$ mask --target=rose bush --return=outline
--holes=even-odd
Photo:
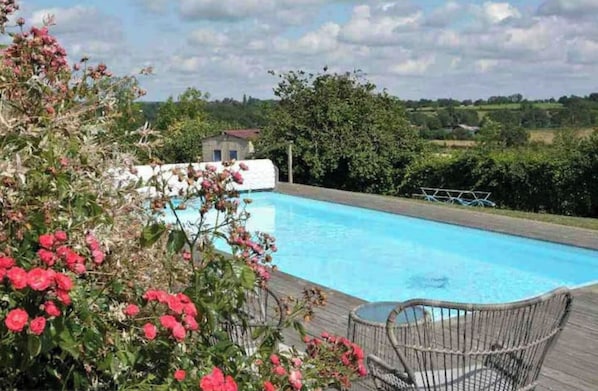
[[[115,106],[118,97],[143,95],[133,78],[114,78],[104,63],[92,67],[86,57],[69,67],[66,51],[50,33],[52,19],[43,26],[26,29],[24,20],[19,19],[10,45],[2,51],[0,66],[0,320],[0,389],[191,389],[207,391],[260,390],[314,390],[332,385],[345,389],[353,377],[364,374],[362,350],[340,337],[307,338],[307,351],[300,353],[294,348],[283,354],[276,350],[283,335],[281,328],[266,325],[255,332],[262,336],[255,352],[248,352],[232,340],[222,325],[234,322],[247,326],[247,314],[241,310],[249,292],[266,286],[273,270],[272,253],[276,251],[275,239],[265,233],[251,234],[244,226],[249,216],[233,184],[241,184],[246,165],[229,162],[220,171],[213,166],[176,168],[169,174],[184,186],[173,192],[172,181],[160,174],[160,162],[152,161],[153,147],[160,138],[147,126],[135,131],[142,154],[129,155],[119,147],[118,135],[110,132],[120,115]],[[302,321],[312,318],[315,307],[325,304],[320,290],[307,289],[303,298],[283,297],[284,327],[293,327],[304,335]],[[117,183],[117,166],[134,173],[135,155],[148,158],[157,172],[147,184],[154,192],[138,192],[137,183]],[[18,5],[14,1],[0,0],[0,29],[2,33]],[[195,207],[197,221],[188,225],[179,215],[180,211]],[[174,213],[174,222],[166,223],[163,214],[166,207]]]

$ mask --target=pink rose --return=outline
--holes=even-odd
[[[12,309],[8,314],[5,320],[5,324],[10,331],[15,332],[21,332],[27,323],[28,319],[28,313],[22,309]]]
[[[186,331],[182,324],[178,322],[177,322],[173,325],[172,330],[172,334],[175,339],[180,342],[184,340],[186,336]]]
[[[57,317],[61,315],[61,311],[60,310],[53,301],[47,301],[44,305],[44,309],[46,313],[50,316]]]
[[[47,249],[52,250],[53,247],[55,243],[55,236],[52,234],[42,234],[44,235],[40,235],[38,240],[40,245],[41,246]]]
[[[124,314],[128,316],[136,316],[140,311],[140,310],[138,306],[134,304],[129,304],[123,311]]]
[[[66,233],[66,232],[59,230],[54,233],[55,239],[60,242],[64,242],[67,241],[68,237]]]
[[[43,317],[35,317],[30,323],[29,328],[32,333],[36,335],[41,335],[43,332],[45,328],[46,324],[46,319]]]
[[[162,326],[167,329],[171,329],[178,323],[176,319],[171,315],[164,315],[159,317],[159,319]]]
[[[28,276],[27,272],[23,269],[19,267],[11,267],[6,274],[9,280],[15,289],[23,289],[27,287],[28,281]]]
[[[42,248],[37,251],[38,256],[42,262],[49,266],[53,266],[55,263],[57,258],[55,254],[53,252],[43,248]]]
[[[157,327],[154,325],[150,323],[146,323],[143,327],[144,334],[145,336],[148,340],[154,340],[157,334]]]
[[[180,370],[176,370],[174,374],[174,377],[177,381],[181,382],[185,379],[186,375],[186,373],[184,370],[178,369]]]
[[[47,270],[39,268],[35,268],[30,270],[27,274],[27,282],[30,288],[37,291],[43,291],[47,289],[53,284],[52,273],[49,273]]]

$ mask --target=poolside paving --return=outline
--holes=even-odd
[[[479,212],[428,205],[403,199],[326,189],[294,184],[290,185],[281,183],[276,190],[282,193],[357,206],[467,226],[590,248],[598,250],[598,234],[594,231],[508,217],[484,214]],[[573,290],[574,300],[570,319],[557,343],[548,354],[540,376],[540,384],[536,391],[587,391],[598,390],[598,284]],[[366,301],[335,290],[331,287],[321,287],[327,295],[328,303],[326,307],[317,309],[315,319],[307,325],[307,332],[311,335],[319,335],[322,331],[346,336],[349,311]],[[281,272],[275,272],[270,285],[274,291],[280,295],[299,295],[304,287],[319,285]],[[301,346],[302,343],[294,333],[287,333],[285,337],[285,344]],[[351,389],[357,391],[370,390],[363,385],[357,384]]]

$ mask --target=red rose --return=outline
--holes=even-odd
[[[55,236],[52,234],[42,234],[44,235],[40,235],[38,240],[40,245],[41,246],[51,251],[55,243]]]
[[[65,258],[65,262],[69,265],[84,263],[85,259],[74,251],[68,248],[64,250]]]
[[[27,272],[23,269],[19,267],[12,267],[7,273],[8,278],[15,289],[24,289],[27,285],[28,279]]]
[[[46,319],[43,317],[35,317],[30,323],[29,328],[32,333],[36,335],[41,335],[43,332],[45,328],[46,324]]]
[[[184,306],[183,312],[188,316],[196,317],[198,313],[196,307],[194,303],[185,303]]]
[[[84,264],[80,263],[75,263],[77,264],[71,265],[73,266],[68,268],[73,272],[78,275],[81,275],[86,273],[86,268]]]
[[[55,263],[56,259],[56,255],[51,251],[41,248],[43,249],[39,249],[37,253],[41,261],[48,265],[49,266],[53,266]]]
[[[175,371],[174,376],[175,379],[180,382],[184,380],[186,376],[186,372],[183,370],[180,369]]]
[[[43,291],[47,289],[51,286],[53,281],[52,277],[52,273],[48,273],[48,271],[44,269],[40,268],[35,268],[30,270],[27,274],[27,282],[30,288],[37,291]]]
[[[359,376],[364,377],[367,375],[367,371],[365,366],[364,366],[363,362],[360,362],[358,366],[358,370]]]
[[[264,385],[264,391],[277,391],[277,389],[271,382],[267,381],[265,381],[263,387]]]
[[[157,334],[157,330],[156,326],[150,323],[146,323],[143,327],[144,334],[145,336],[148,340],[154,340]]]
[[[56,231],[54,235],[56,240],[60,242],[64,242],[67,241],[68,237],[66,233],[66,232],[59,230],[60,231]]]
[[[200,387],[202,391],[237,391],[237,385],[234,381],[231,376],[224,377],[224,375],[220,369],[216,367],[214,367],[211,373],[203,377],[200,381]]]
[[[57,317],[61,315],[61,311],[60,310],[53,301],[48,301],[44,303],[44,309],[46,313],[50,316]]]
[[[99,264],[103,263],[103,262],[105,258],[105,253],[98,249],[92,251],[92,255],[94,263]]]
[[[123,311],[125,315],[130,316],[136,316],[139,312],[140,311],[138,306],[134,304],[129,304]]]
[[[5,320],[5,324],[10,331],[15,332],[21,332],[26,324],[28,320],[28,316],[27,312],[22,309],[12,309],[8,314]]]
[[[176,319],[173,316],[169,315],[164,315],[159,317],[162,326],[168,329],[170,329],[174,327],[174,325],[178,323]]]
[[[188,330],[192,330],[193,331],[198,330],[199,327],[195,318],[187,315],[184,320],[185,326]]]
[[[169,309],[176,313],[176,314],[180,314],[182,313],[184,308],[184,304],[175,296],[172,295],[168,297],[168,301],[167,302]]]
[[[63,303],[68,306],[69,305],[73,302],[72,301],[67,291],[66,291],[59,289],[56,291],[56,295],[59,300]]]
[[[289,377],[289,381],[295,390],[300,390],[302,386],[302,376],[301,372],[300,372],[296,370],[291,370],[290,373]]]
[[[58,288],[65,291],[70,291],[73,287],[73,283],[71,279],[67,275],[60,273],[56,273],[55,276],[55,280]]]
[[[186,331],[182,324],[178,322],[177,322],[173,325],[172,330],[172,334],[175,339],[180,342],[184,340],[186,336]]]
[[[14,259],[9,257],[4,256],[0,256],[0,268],[8,269],[14,266],[16,263]]]
[[[272,364],[276,366],[279,365],[280,365],[280,360],[278,356],[274,354],[273,353],[270,357],[270,360]]]

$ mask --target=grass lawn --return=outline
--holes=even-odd
[[[551,223],[563,225],[594,230],[598,230],[598,218],[592,218],[576,217],[541,213],[525,212],[506,209],[473,207],[439,203],[435,202],[434,205],[450,208],[457,208],[471,210],[478,212],[526,219]],[[429,203],[429,201],[413,199],[409,199],[416,202]]]

